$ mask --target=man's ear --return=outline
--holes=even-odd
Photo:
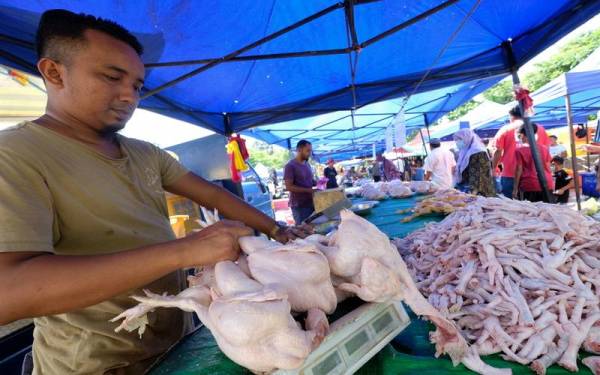
[[[63,81],[64,67],[63,65],[55,61],[48,58],[43,58],[38,61],[37,66],[38,69],[47,85],[50,85],[62,88],[64,85]]]

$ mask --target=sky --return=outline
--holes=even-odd
[[[141,139],[152,143],[162,148],[171,146],[195,139],[204,137],[214,133],[195,125],[174,119],[138,108],[122,133],[129,137]],[[520,73],[526,73],[535,68],[535,63],[542,61],[557,53],[560,48],[571,40],[584,33],[595,29],[600,28],[600,14],[599,14],[548,48],[522,67]],[[10,121],[2,121],[0,118],[0,128],[11,125]]]

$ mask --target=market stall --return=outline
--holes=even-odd
[[[462,365],[454,367],[449,357],[435,358],[435,350],[429,339],[429,334],[433,326],[429,323],[419,319],[409,311],[411,322],[406,328],[362,367],[357,373],[433,374],[452,373],[472,373]],[[422,231],[432,242],[441,233],[448,233],[435,228],[423,229],[428,223],[441,222],[445,215],[437,213],[417,217],[409,221],[403,220],[409,218],[415,207],[424,207],[432,201],[441,203],[453,201],[447,197],[459,196],[455,192],[441,192],[436,195],[414,195],[400,199],[384,199],[379,202],[366,217],[390,237],[405,238],[409,242]],[[154,366],[151,374],[182,373],[229,373],[247,373],[245,369],[236,365],[221,353],[208,330],[202,327],[181,341]],[[512,369],[513,374],[528,374],[532,371],[524,364],[509,362],[499,354],[484,356],[486,363],[495,367]],[[356,300],[349,300],[340,304],[329,320],[334,321],[361,304]],[[591,354],[581,351],[577,367],[582,375],[591,373],[581,360]],[[568,370],[556,365],[547,369],[547,374],[568,374]],[[365,198],[353,198],[354,204],[364,202]],[[462,202],[454,206],[458,209],[464,209]],[[313,369],[311,374],[327,373],[327,371],[320,372]],[[467,210],[456,214],[467,216]],[[581,254],[587,262],[593,261],[586,258],[586,253]],[[501,200],[495,200],[496,204],[506,204]],[[404,258],[411,266],[410,256]],[[492,215],[501,211],[489,210]],[[439,205],[441,210],[448,208]],[[506,208],[515,207],[508,204]]]

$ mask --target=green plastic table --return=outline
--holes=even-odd
[[[412,323],[397,337],[361,368],[357,373],[366,375],[379,374],[436,375],[441,374],[473,374],[462,365],[454,367],[448,357],[434,358],[435,351],[428,338],[429,332],[433,326],[427,322],[419,319],[407,309],[412,319]],[[251,374],[251,372],[234,363],[221,352],[209,330],[202,326],[184,338],[163,356],[148,374],[152,375],[167,374],[187,375],[196,374],[200,375],[227,374]],[[384,200],[374,207],[371,214],[365,217],[390,237],[403,237],[431,222],[440,221],[444,216],[434,215],[420,217],[408,223],[402,223],[401,219],[408,214],[400,215],[397,211],[413,207],[417,201],[425,197],[417,195],[409,198]],[[488,364],[497,367],[510,367],[515,375],[533,373],[528,367],[504,360],[498,355],[483,357]],[[547,370],[547,375],[572,374],[561,367],[555,365]],[[579,361],[579,373],[588,375],[592,373]]]

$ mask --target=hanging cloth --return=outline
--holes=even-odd
[[[242,177],[241,172],[247,171],[249,168],[245,161],[249,158],[249,155],[247,149],[245,145],[245,140],[238,136],[233,136],[229,138],[229,141],[226,147],[230,160],[230,169],[233,182],[241,182]]]
[[[524,115],[526,114],[529,118],[535,114],[533,106],[533,100],[530,95],[530,91],[524,87],[520,85],[514,85],[514,95],[516,100],[523,103]]]

